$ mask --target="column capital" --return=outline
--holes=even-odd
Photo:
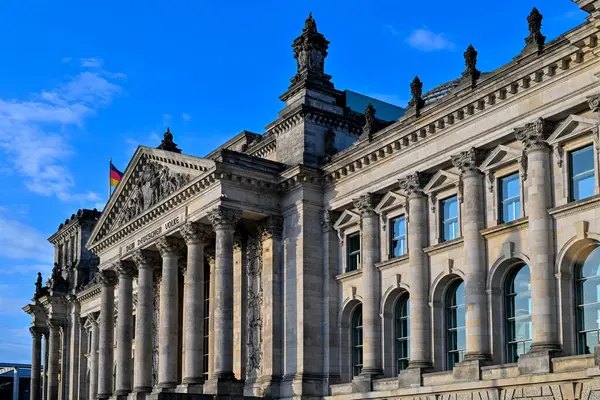
[[[550,121],[540,118],[538,120],[532,123],[527,123],[524,127],[516,128],[514,132],[516,138],[522,142],[525,153],[535,149],[549,149],[549,145],[547,144],[546,140],[552,128],[553,124]]]
[[[156,252],[152,252],[145,250],[136,250],[132,256],[135,264],[138,270],[145,269],[154,269],[156,265],[159,265],[160,261],[157,256]]]
[[[116,264],[116,268],[118,275],[119,278],[133,278],[137,273],[137,271],[133,262],[121,260],[122,261],[117,262]]]
[[[375,215],[375,208],[381,199],[380,195],[372,193],[367,193],[362,195],[357,198],[353,199],[353,203],[355,207],[359,210],[361,217],[366,217]]]
[[[157,240],[156,245],[162,258],[168,255],[176,255],[176,256],[180,255],[182,249],[181,246],[175,238],[167,236],[163,236]]]
[[[484,158],[485,152],[480,149],[476,149],[474,146],[469,149],[461,152],[457,155],[452,156],[451,159],[453,164],[460,172],[461,176],[476,174],[480,174],[481,172],[478,166]]]
[[[208,212],[207,216],[213,226],[215,230],[222,229],[234,229],[237,223],[241,217],[242,211],[237,209],[230,208],[222,206],[218,206]]]
[[[117,276],[115,272],[111,270],[101,270],[95,275],[98,281],[102,286],[109,287],[114,287],[117,283],[118,281]]]
[[[332,230],[334,225],[338,218],[339,218],[340,214],[339,212],[327,209],[328,210],[324,210],[323,217],[323,219],[321,223],[322,225],[323,231],[327,232]]]
[[[180,232],[184,239],[187,245],[194,244],[202,242],[206,242],[211,232],[211,228],[207,225],[190,222],[187,223],[181,227]]]
[[[427,176],[423,173],[417,171],[411,174],[399,179],[399,185],[402,190],[407,193],[408,197],[421,197],[424,195],[423,190],[427,180]]]
[[[42,327],[36,326],[31,326],[29,329],[29,330],[31,334],[32,338],[41,338],[43,334],[44,334],[46,329]]]
[[[261,234],[263,238],[268,238],[281,239],[283,231],[283,217],[279,216],[271,216],[261,221],[260,228]]]
[[[590,109],[595,113],[599,113],[600,111],[600,93],[599,93],[587,97],[587,99]]]
[[[66,324],[64,320],[59,319],[55,318],[51,318],[47,320],[47,323],[48,327],[50,330],[59,329],[63,328]]]

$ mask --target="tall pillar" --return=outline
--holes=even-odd
[[[408,213],[407,240],[409,260],[410,302],[410,352],[409,369],[426,369],[432,367],[430,326],[430,312],[428,304],[429,288],[429,268],[427,255],[423,251],[428,246],[427,211],[427,199],[423,192],[423,188],[426,182],[422,174],[416,172],[399,180],[400,187],[408,196]]]
[[[528,228],[527,239],[530,261],[533,341],[532,339],[531,353],[541,355],[547,358],[546,367],[550,368],[549,358],[555,353],[560,351],[558,332],[554,267],[554,248],[553,233],[554,225],[549,210],[552,206],[552,191],[550,147],[545,140],[551,130],[551,124],[540,118],[539,120],[515,131],[516,137],[522,142],[527,160],[527,198]]]
[[[113,383],[114,339],[114,287],[118,281],[115,272],[110,270],[101,270],[97,275],[101,285],[101,294],[99,338],[98,386],[97,399],[107,399],[112,395],[113,389]]]
[[[161,389],[166,390],[171,390],[176,388],[178,379],[178,359],[179,331],[178,316],[179,282],[178,259],[180,256],[180,249],[174,238],[166,237],[161,237],[157,243],[162,259],[162,279],[160,287],[159,328],[159,355],[158,384]]]
[[[79,360],[77,373],[78,391],[76,395],[70,399],[75,400],[87,400],[87,396],[89,389],[89,385],[86,380],[88,369],[88,360],[86,354],[89,344],[89,335],[85,324],[80,318],[79,339],[79,351],[77,355]]]
[[[153,304],[153,284],[154,267],[151,259],[148,254],[138,250],[133,254],[133,258],[138,270],[138,295],[136,311],[135,341],[134,376],[134,391],[137,393],[148,393],[152,391],[153,340],[152,338],[153,320],[154,311]]]
[[[58,376],[59,374],[59,355],[61,338],[60,340],[60,331],[65,322],[57,320],[51,319],[48,320],[49,336],[48,344],[47,385],[47,400],[58,400],[59,390]]]
[[[75,295],[69,295],[68,299],[71,305],[70,326],[71,324],[70,335],[71,335],[70,344],[69,380],[70,384],[68,386],[69,399],[73,400],[77,399],[79,381],[78,377],[80,357],[80,331],[81,327],[80,314],[80,304]]]
[[[487,275],[487,269],[484,240],[480,232],[485,227],[484,220],[484,188],[483,175],[478,167],[483,155],[481,151],[473,148],[452,157],[453,164],[460,172],[462,181],[463,193],[461,218],[462,222],[463,246],[466,256],[465,305],[466,303],[466,348],[465,361],[491,361],[486,287]]]
[[[90,366],[89,389],[89,395],[88,400],[95,400],[98,392],[98,375],[99,347],[99,326],[98,321],[96,317],[92,315],[87,316],[91,326],[90,337],[91,335],[90,356]]]
[[[185,275],[184,288],[185,329],[184,333],[184,372],[183,383],[189,386],[200,385],[204,382],[203,359],[204,325],[204,247],[209,230],[207,226],[188,222],[180,231],[185,240],[187,247],[187,271]]]
[[[215,339],[214,348],[213,372],[211,378],[217,380],[234,380],[233,367],[233,235],[235,227],[241,216],[241,211],[220,206],[208,212],[208,217],[213,225],[216,235],[214,287],[214,335]],[[214,391],[219,392],[218,388]]]
[[[44,357],[42,375],[42,400],[47,400],[48,396],[47,389],[48,376],[49,350],[49,331],[45,330],[43,334],[44,339],[44,343],[43,347]]]
[[[380,260],[379,218],[374,209],[380,200],[380,196],[371,193],[367,193],[354,200],[354,206],[359,210],[361,218],[361,258],[362,280],[364,289],[362,306],[363,312],[363,361],[362,376],[374,377],[382,374],[381,320],[379,316],[380,292],[380,285],[379,272],[375,266]]]
[[[40,400],[41,392],[41,384],[40,380],[41,376],[42,336],[43,332],[43,328],[33,326],[29,328],[32,336],[32,359],[31,368],[30,391],[30,400]]]
[[[118,263],[117,269],[119,282],[118,290],[119,302],[118,309],[117,328],[116,375],[115,396],[125,396],[132,391],[132,351],[133,329],[133,290],[132,285],[133,277],[136,271],[132,262],[122,261]]]

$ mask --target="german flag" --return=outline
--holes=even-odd
[[[116,168],[112,163],[112,160],[110,163],[110,186],[115,188],[120,181],[122,177],[123,173]]]

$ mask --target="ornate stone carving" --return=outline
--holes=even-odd
[[[423,106],[425,102],[422,98],[422,92],[423,84],[418,76],[416,76],[413,81],[410,85],[412,97],[408,105],[409,108],[414,108],[416,116],[420,116],[420,111]]]
[[[41,338],[41,337],[44,333],[45,329],[41,327],[33,326],[32,325],[29,329],[32,338]]]
[[[423,189],[425,185],[426,181],[426,175],[420,172],[416,172],[398,180],[400,188],[410,196],[423,195]]]
[[[158,328],[159,329],[160,301],[160,279],[156,276],[153,282],[153,304],[152,327],[152,358],[153,360],[151,368],[152,368],[152,386],[156,386],[158,382],[159,354]]]
[[[242,211],[237,209],[228,208],[223,206],[219,206],[214,209],[209,211],[207,215],[208,219],[212,223],[215,230],[220,229],[234,229],[237,223],[241,217]]]
[[[248,237],[247,246],[247,259],[248,265],[246,270],[248,282],[247,313],[247,373],[248,377],[255,377],[259,375],[261,365],[262,351],[262,314],[261,312],[263,300],[262,275],[263,261],[262,253],[261,232],[255,232]]]
[[[327,232],[328,231],[332,230],[335,223],[339,217],[340,213],[336,211],[330,210],[325,210],[323,214],[323,219],[322,224],[323,230]]]
[[[457,155],[452,156],[452,162],[455,167],[460,171],[461,175],[465,175],[469,174],[480,173],[478,166],[483,159],[485,154],[484,151],[472,147],[468,150],[462,152]]]
[[[117,284],[118,281],[117,276],[115,272],[110,270],[101,270],[96,274],[96,278],[99,283],[104,286],[108,286],[113,287]]]
[[[331,77],[324,73],[324,61],[327,55],[328,46],[330,42],[326,40],[324,36],[317,31],[316,22],[310,13],[306,21],[301,35],[295,39],[292,45],[294,52],[294,56],[297,61],[297,74],[291,79],[292,85],[304,79],[313,79],[324,85],[333,86],[329,81]]]
[[[325,132],[324,137],[324,158],[325,162],[329,162],[332,158],[337,152],[337,150],[335,147],[335,132],[330,128]]]
[[[522,142],[525,153],[533,149],[542,148],[549,148],[546,139],[550,132],[553,126],[551,122],[540,118],[536,121],[525,125],[524,127],[515,129],[515,137]]]
[[[173,135],[171,132],[169,127],[168,127],[166,132],[164,133],[162,142],[161,143],[157,148],[162,150],[169,151],[177,153],[181,153],[183,151],[182,150],[178,148],[176,143],[173,140]]]
[[[47,320],[47,324],[49,329],[61,329],[66,325],[65,321],[60,319],[55,318],[51,318]]]
[[[134,263],[126,261],[120,261],[116,263],[116,270],[120,278],[121,277],[130,278],[134,277],[137,273],[137,271]]]
[[[36,297],[41,293],[42,289],[42,277],[41,272],[38,272],[37,277],[37,279],[35,285],[35,295]]]
[[[187,222],[184,226],[181,227],[180,232],[184,239],[187,244],[197,243],[206,241],[211,231],[209,227],[205,225],[191,222]]]
[[[531,12],[527,19],[528,20],[529,36],[525,40],[526,44],[525,48],[523,52],[525,53],[531,51],[541,51],[543,50],[546,38],[541,32],[542,23],[543,17],[541,13],[534,7]]]
[[[56,292],[67,292],[69,288],[69,284],[62,274],[61,268],[59,267],[58,263],[54,263],[54,266],[52,270],[51,277],[48,282],[48,286],[51,291]]]
[[[191,176],[188,174],[173,172],[167,167],[155,162],[148,161],[142,168],[141,174],[138,177],[131,194],[119,217],[116,226],[120,226],[130,221],[136,216],[152,207],[189,182]]]
[[[283,217],[279,216],[271,216],[262,221],[261,222],[260,230],[262,235],[263,239],[270,238],[281,239],[283,231]]]
[[[174,237],[163,236],[157,240],[156,245],[162,258],[169,255],[177,255],[181,252],[182,248],[179,242]]]
[[[375,208],[381,199],[381,196],[376,194],[370,193],[366,193],[355,199],[353,199],[353,204],[359,211],[362,217],[370,216],[375,215]]]
[[[600,93],[591,96],[587,96],[587,100],[590,108],[593,112],[598,113],[600,112]]]
[[[152,269],[160,264],[160,261],[156,255],[156,253],[152,253],[144,250],[138,249],[132,254],[133,260],[138,270],[147,268]]]
[[[462,75],[463,81],[469,81],[470,85],[475,85],[475,83],[479,78],[481,73],[476,67],[477,61],[477,57],[478,53],[472,45],[470,45],[464,53],[465,65],[466,68]]]
[[[374,128],[376,110],[370,102],[366,108],[364,112],[365,118],[365,123],[363,127],[362,136],[361,134],[361,139],[366,138],[370,141],[372,140],[372,136],[374,132],[375,126]]]

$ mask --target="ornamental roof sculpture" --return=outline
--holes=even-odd
[[[311,12],[305,22],[301,35],[295,39],[292,45],[294,52],[294,56],[297,61],[297,73],[291,80],[291,86],[304,80],[308,80],[330,88],[334,85],[330,82],[331,76],[324,73],[324,62],[327,55],[327,50],[330,42],[320,33],[317,30],[316,22]]]
[[[465,66],[466,68],[462,75],[463,82],[467,82],[473,86],[479,78],[481,74],[479,70],[476,67],[477,61],[477,57],[478,53],[473,46],[474,45],[470,45],[467,49],[464,54]]]
[[[169,127],[168,127],[166,132],[164,133],[162,142],[161,143],[157,148],[157,149],[174,152],[176,153],[180,153],[183,151],[182,150],[178,148],[176,143],[173,140],[173,135],[171,132]]]
[[[538,10],[534,7],[527,19],[528,20],[529,36],[525,39],[526,45],[522,53],[527,53],[533,51],[541,52],[544,48],[546,37],[542,35],[541,31],[543,16]]]

